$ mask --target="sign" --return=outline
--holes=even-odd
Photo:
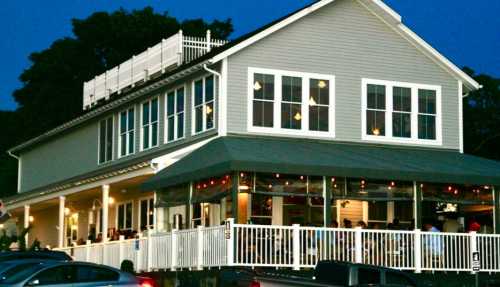
[[[141,250],[140,249],[140,240],[137,238],[134,243],[135,249],[137,251]]]
[[[231,224],[229,220],[227,220],[225,224],[225,237],[227,240],[231,239]]]
[[[473,272],[479,272],[481,268],[480,257],[480,253],[478,252],[473,252],[472,255],[472,268]]]

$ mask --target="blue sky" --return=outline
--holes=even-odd
[[[71,36],[71,18],[84,18],[96,11],[113,11],[121,7],[128,9],[135,9],[150,5],[160,12],[167,11],[172,15],[181,19],[202,17],[206,20],[232,18],[235,29],[234,37],[250,31],[307,4],[311,0],[254,0],[250,1],[236,0],[155,0],[151,1],[139,0],[48,0],[44,1],[34,0],[3,0],[0,9],[0,64],[0,109],[15,109],[16,105],[11,96],[13,90],[21,86],[18,77],[23,70],[29,66],[28,56],[31,52],[46,49],[55,39],[65,36]],[[486,73],[500,77],[500,18],[497,13],[500,9],[500,1],[494,0],[385,0],[386,3],[402,15],[404,23],[460,67],[468,66],[479,72]]]

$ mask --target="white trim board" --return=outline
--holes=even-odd
[[[476,90],[481,88],[482,86],[421,38],[402,23],[402,19],[400,15],[380,0],[357,0],[358,3],[377,16],[384,22],[395,30],[405,39],[411,43],[425,55],[430,58],[449,73],[459,80],[463,81],[467,88],[471,90]],[[258,41],[300,19],[321,8],[335,1],[336,0],[321,0],[314,4],[299,11],[271,26],[228,49],[214,56],[209,62],[215,63],[234,54]]]

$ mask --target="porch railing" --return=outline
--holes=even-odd
[[[500,235],[468,233],[445,233],[408,231],[353,229],[292,226],[278,226],[235,224],[230,218],[225,226],[205,227],[161,233],[149,232],[148,236],[135,239],[106,242],[59,249],[66,252],[78,260],[104,264],[116,267],[125,259],[132,261],[137,271],[216,268],[226,266],[289,268],[298,270],[304,268],[313,268],[319,260],[334,260],[347,262],[368,264],[385,267],[418,272],[427,270],[440,271],[473,272],[472,261],[474,251],[480,253],[481,272],[500,272]]]
[[[210,51],[213,47],[218,47],[228,42],[224,40],[212,39],[208,30],[206,37],[196,37],[184,36],[181,30],[178,33],[149,48],[143,52],[131,58],[117,66],[103,73],[84,83],[83,88],[83,105],[84,111],[97,103],[100,99],[108,99],[110,95],[116,92],[121,92],[124,88],[133,87],[138,83],[145,82],[154,74],[163,73],[173,67],[190,62]]]

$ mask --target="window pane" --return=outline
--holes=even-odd
[[[393,107],[394,111],[400,111],[411,112],[411,88],[393,87]]]
[[[133,108],[128,110],[128,129],[129,131],[134,129],[135,127],[135,121],[134,116],[135,109]]]
[[[181,88],[177,90],[177,108],[176,112],[178,113],[184,111],[184,88]]]
[[[369,221],[386,221],[387,219],[387,202],[383,201],[370,201],[368,202],[369,206],[368,208],[369,210]]]
[[[418,118],[418,135],[419,139],[436,139],[436,129],[435,116],[429,115],[419,115]]]
[[[195,110],[195,132],[199,132],[202,131],[203,127],[203,106],[197,106]]]
[[[273,127],[273,115],[274,103],[272,102],[266,102],[262,101],[254,100],[253,109],[253,125],[255,126],[268,127]]]
[[[285,101],[292,102],[296,102],[300,103],[302,100],[302,79],[298,77],[294,77],[284,76],[282,78],[282,100]]]
[[[368,84],[367,89],[367,107],[370,109],[378,109],[385,110],[385,86],[383,85],[378,85]]]
[[[149,202],[148,220],[148,224],[151,225],[155,224],[154,223],[154,199],[150,199]]]
[[[121,146],[120,151],[120,155],[123,156],[127,154],[127,145],[126,147],[127,134],[122,134],[120,137]]]
[[[113,143],[113,122],[112,118],[108,118],[107,122],[106,133],[107,131],[106,138],[106,160],[109,161],[112,159]]]
[[[72,266],[60,266],[51,268],[41,272],[33,278],[39,280],[39,285],[51,285],[62,284],[70,282],[74,282],[75,278],[75,268]]]
[[[118,229],[124,229],[124,220],[125,210],[124,205],[119,205],[118,208]]]
[[[156,98],[157,99],[153,99],[151,103],[151,122],[156,122],[158,119],[158,99]]]
[[[316,131],[328,131],[329,129],[329,108],[326,106],[309,106],[309,130]]]
[[[255,73],[254,76],[253,91],[254,89],[254,99],[261,99],[274,100],[274,76],[272,75],[261,74]]]
[[[147,223],[148,217],[148,201],[146,200],[141,200],[141,210],[140,219],[141,225],[140,227],[141,231],[146,229],[148,222]]]
[[[214,96],[214,77],[212,76],[210,76],[205,78],[205,102],[207,102],[213,100]]]
[[[132,203],[127,203],[126,206],[126,217],[125,228],[129,229],[132,228]]]
[[[143,130],[143,149],[145,149],[149,148],[150,144],[149,139],[149,126],[146,126]]]
[[[380,271],[377,269],[358,268],[358,284],[362,285],[363,284],[380,284]]]
[[[209,102],[211,103],[206,104],[205,113],[206,111],[206,129],[210,129],[214,127],[214,102]]]
[[[203,81],[201,80],[197,80],[194,85],[195,101],[195,106],[199,105],[203,103]]]
[[[174,114],[175,110],[175,92],[171,92],[167,94],[167,115],[170,115]]]
[[[395,137],[399,137],[410,138],[411,136],[411,114],[405,113],[400,113],[394,112],[393,115],[393,136]]]
[[[121,112],[120,115],[120,133],[123,133],[127,131],[127,112]]]
[[[418,93],[419,99],[419,113],[436,114],[436,91],[432,90],[427,90],[419,89]]]
[[[299,104],[294,104],[282,103],[282,111],[281,124],[282,128],[291,129],[301,129],[301,121],[302,117],[301,112],[301,105]]]
[[[366,124],[367,129],[366,133],[369,135],[381,135],[381,136],[385,135],[385,112],[381,111],[375,111],[367,110],[367,126]]]
[[[134,131],[130,131],[132,132],[129,132],[128,137],[129,135],[129,154],[130,154],[134,153],[135,143],[134,145],[135,139],[135,135]]]
[[[144,103],[142,107],[143,107],[142,122],[143,125],[145,125],[149,123],[150,116],[149,111],[150,113],[149,102],[146,103]]]
[[[310,95],[309,104],[312,105],[318,104],[321,105],[328,105],[329,103],[329,80],[311,79],[310,82]]]
[[[175,138],[175,130],[174,132],[175,125],[174,116],[172,116],[168,118],[167,123],[168,128],[167,131],[167,140],[170,141],[174,140]]]
[[[91,282],[104,282],[115,281],[119,279],[119,274],[113,271],[107,269],[89,266],[76,266],[76,282],[80,283]]]
[[[158,123],[156,122],[151,125],[152,131],[151,130],[152,135],[152,139],[151,146],[156,146],[158,143]]]
[[[184,137],[184,113],[180,113],[179,115],[178,113],[177,124],[177,138],[181,138]]]
[[[272,215],[272,198],[273,197],[260,194],[253,194],[252,197],[252,210],[251,208],[252,213],[251,216],[267,216],[271,217]]]
[[[105,162],[106,158],[105,160],[106,142],[105,143],[106,138],[106,121],[104,120],[100,122],[100,127],[99,125],[100,130],[99,135],[99,161],[100,163]]]

